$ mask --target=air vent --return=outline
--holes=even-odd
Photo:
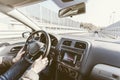
[[[74,47],[76,48],[85,49],[86,48],[86,44],[85,43],[77,42],[76,42]]]
[[[64,40],[63,45],[70,46],[71,46],[72,41],[65,41]]]
[[[15,47],[14,47],[9,51],[13,53],[19,53],[17,52],[21,50],[20,49],[24,46],[17,46]]]

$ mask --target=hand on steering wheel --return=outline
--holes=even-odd
[[[37,73],[41,72],[44,68],[45,70],[45,68],[48,64],[48,59],[47,58],[43,58],[43,60],[41,55],[37,60],[35,60],[33,64],[31,66],[31,70],[32,70]]]
[[[26,52],[22,50],[24,49],[22,47],[19,52],[17,54],[12,60],[13,63],[15,63],[21,59],[23,54]]]
[[[42,57],[44,58],[45,56],[46,58],[49,53],[50,48],[51,44],[51,43],[50,39],[49,34],[48,34],[44,31],[37,31],[33,33],[29,36],[29,37],[26,42],[27,45],[26,45],[22,48],[20,50],[17,54],[13,59],[12,62],[15,63],[21,59],[23,54],[25,53],[29,54],[27,55],[33,57],[37,54],[36,53],[41,51],[44,53],[40,55],[44,56]],[[38,36],[39,33],[43,33],[41,34],[45,35],[46,39],[46,44],[41,42],[34,39],[36,37],[32,37],[37,34]],[[26,46],[26,50],[24,52],[24,50]],[[38,54],[37,56],[39,56]]]

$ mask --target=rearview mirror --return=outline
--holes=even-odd
[[[63,9],[59,10],[59,14],[57,15],[61,18],[64,17],[68,17],[68,16],[72,17],[72,16],[85,13],[85,3],[83,2],[84,3],[77,4]]]
[[[62,2],[70,2],[74,0],[72,0],[62,0]]]

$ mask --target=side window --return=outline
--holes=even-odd
[[[4,43],[5,42],[9,43],[13,43],[21,41],[25,41],[26,40],[22,37],[22,33],[25,32],[29,32],[27,31],[31,32],[32,30],[26,26],[16,20],[9,17],[1,13],[0,14],[0,43]]]

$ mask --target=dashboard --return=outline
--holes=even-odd
[[[54,47],[55,48],[58,42],[58,39],[54,36],[50,34],[48,35],[50,35],[51,43],[51,47]],[[42,34],[40,38],[41,38],[40,41],[44,43],[46,43],[45,40],[46,42],[45,36]]]
[[[116,43],[109,42],[97,40],[85,39],[80,38],[68,37],[64,36],[66,37],[61,37],[61,39],[59,40],[57,45],[55,49],[57,56],[56,73],[56,80],[114,80],[112,79],[117,80],[120,78],[119,74],[120,68],[119,60],[120,62],[120,48],[119,50],[120,45]],[[114,71],[111,71],[112,70]]]
[[[50,79],[49,77],[50,80],[100,80],[110,80],[115,79],[113,80],[118,80],[120,72],[120,63],[119,65],[120,57],[120,44],[116,43],[109,42],[97,40],[83,39],[80,37],[74,37],[58,36],[50,34],[51,42],[51,47],[49,55],[51,61],[50,72],[50,76],[51,78],[51,74],[54,78]],[[3,53],[5,55],[12,55],[18,52],[24,44],[25,43],[21,43],[17,44],[10,44],[6,46],[5,47],[4,52],[0,52]],[[43,43],[47,43],[45,42],[45,38],[42,34],[40,41],[42,41]],[[46,80],[48,80],[47,78]]]
[[[80,71],[79,71],[81,66],[84,54],[87,52],[88,45],[89,44],[83,41],[71,39],[66,38],[62,38],[60,41],[60,42],[57,47],[58,56],[57,61],[58,61],[57,66],[57,75],[59,75],[58,80],[68,80],[66,79],[70,80],[74,80],[78,78]],[[63,76],[62,74],[64,74],[64,77]],[[64,78],[66,77],[67,75],[67,78]]]

